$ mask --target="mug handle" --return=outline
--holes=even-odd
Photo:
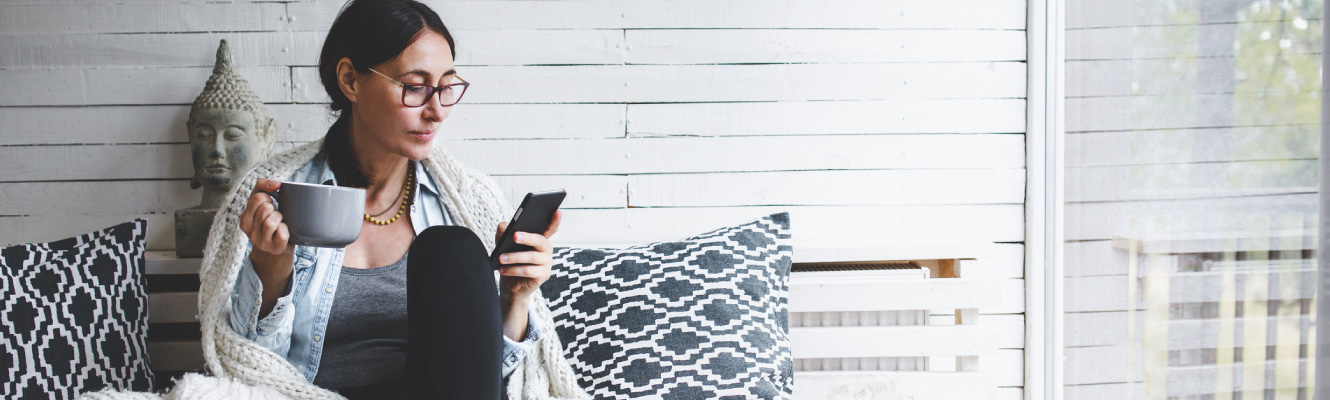
[[[279,189],[270,192],[268,191],[264,191],[260,190],[259,192],[261,192],[267,195],[272,203],[275,209],[280,210],[279,203],[276,196],[280,193],[281,189],[279,186]]]

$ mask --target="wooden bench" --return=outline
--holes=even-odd
[[[1112,247],[1126,255],[1127,267],[1126,346],[1140,346],[1139,367],[1144,370],[1140,380],[1120,384],[1129,390],[1151,396],[1185,397],[1230,396],[1234,393],[1255,397],[1297,398],[1300,392],[1309,393],[1314,381],[1312,354],[1315,350],[1313,321],[1317,259],[1315,229],[1276,229],[1259,231],[1195,233],[1138,238],[1116,237]]]
[[[996,281],[964,278],[964,267],[987,252],[984,246],[950,247],[795,247],[795,270],[832,264],[869,265],[895,261],[916,266],[913,272],[874,275],[863,271],[829,272],[792,272],[790,282],[791,341],[796,364],[796,399],[856,398],[857,393],[892,394],[920,399],[990,399],[996,389],[989,361],[997,351],[997,331],[977,325],[979,307],[999,303],[999,289]],[[199,259],[179,259],[171,252],[148,252],[150,324],[148,348],[160,388],[169,386],[169,379],[204,368],[196,315]],[[934,316],[954,314],[954,324],[938,325]]]

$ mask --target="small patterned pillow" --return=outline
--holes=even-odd
[[[144,268],[146,220],[138,219],[103,230],[50,243],[17,245],[0,249],[0,321],[0,395],[2,399],[72,399],[83,393],[106,389],[151,391],[153,375],[149,367],[145,344],[148,324]]]
[[[788,276],[792,260],[788,213],[780,213],[736,226],[724,228],[674,242],[655,243],[620,249],[556,248],[553,275],[541,288],[553,311],[556,330],[579,377],[579,384],[597,399],[661,398],[666,399],[787,399],[793,392],[793,371],[788,335],[787,306]]]

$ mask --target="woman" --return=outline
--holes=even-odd
[[[552,330],[548,309],[536,290],[549,277],[553,251],[548,238],[557,231],[562,213],[557,213],[544,235],[518,233],[514,239],[537,250],[504,254],[497,288],[487,255],[511,210],[492,180],[457,163],[433,142],[440,125],[469,86],[456,73],[454,40],[435,12],[413,0],[352,0],[333,22],[318,63],[322,82],[340,116],[322,140],[274,157],[249,173],[213,224],[225,228],[213,233],[205,259],[204,284],[216,280],[229,293],[201,293],[205,313],[217,307],[216,297],[229,296],[229,333],[204,323],[205,356],[213,373],[279,389],[289,396],[315,398],[332,395],[323,388],[350,398],[401,398],[500,399],[501,381],[513,374],[508,387],[511,398],[582,397]],[[366,212],[359,238],[341,249],[298,246],[288,243],[288,230],[265,191],[278,190],[281,180],[366,188]],[[289,364],[272,368],[271,353],[281,357]],[[266,368],[289,372],[271,379]],[[292,370],[307,381],[289,379]],[[253,344],[272,352],[253,351]]]

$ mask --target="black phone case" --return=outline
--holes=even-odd
[[[565,191],[561,190],[528,193],[519,206],[503,235],[499,239],[491,256],[492,268],[497,269],[501,265],[498,261],[499,256],[506,253],[535,250],[532,247],[516,243],[512,239],[514,232],[518,231],[541,234],[548,228],[554,213],[559,207],[566,196]]]

